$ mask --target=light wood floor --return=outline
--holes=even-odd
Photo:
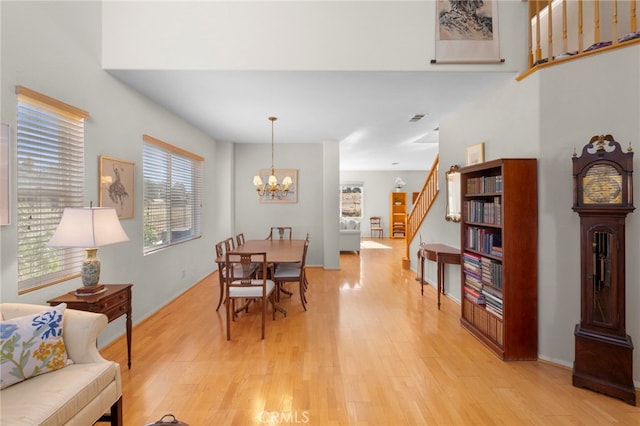
[[[363,249],[360,254],[342,254],[340,272],[309,268],[308,312],[302,310],[295,287],[294,297],[281,301],[289,316],[268,318],[265,341],[260,340],[259,308],[255,306],[232,324],[232,341],[226,341],[224,307],[216,312],[218,289],[217,273],[204,280],[150,318],[134,327],[132,369],[126,369],[126,344],[124,336],[102,350],[103,356],[121,363],[125,426],[145,425],[170,412],[191,426],[271,424],[345,425],[580,425],[640,425],[640,410],[618,400],[571,386],[571,370],[541,362],[501,362],[459,325],[460,306],[445,296],[441,311],[437,310],[435,288],[426,286],[422,297],[413,273],[401,269],[401,247],[398,240],[378,240],[394,249]]]

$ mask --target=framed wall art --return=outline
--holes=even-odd
[[[435,58],[430,63],[464,63],[468,64],[479,63],[501,63],[505,60],[500,58],[498,11],[498,0],[470,1],[436,0],[434,4],[436,9],[435,20]]]
[[[466,148],[466,165],[471,165],[478,164],[484,162],[484,143],[480,143],[473,145]]]
[[[10,128],[8,124],[0,123],[0,225],[8,225],[10,222],[9,205],[10,171],[9,164],[10,150],[9,148]]]
[[[100,164],[99,171],[99,207],[114,207],[120,219],[134,218],[134,173],[135,163],[100,155],[99,160]]]
[[[283,180],[287,176],[291,178],[291,184],[289,185],[289,189],[286,193],[274,194],[273,196],[269,195],[260,196],[260,203],[265,203],[269,204],[276,203],[297,203],[298,184],[297,173],[297,169],[275,169],[275,173],[278,183],[282,184]],[[260,169],[259,175],[263,183],[267,183],[272,169]]]

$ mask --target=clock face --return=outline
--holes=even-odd
[[[583,178],[583,204],[622,204],[622,178],[618,171],[612,166],[605,164],[598,164],[591,167],[586,173]]]

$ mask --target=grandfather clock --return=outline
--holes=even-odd
[[[611,135],[592,137],[579,157],[574,152],[573,159],[574,201],[573,210],[580,215],[581,321],[575,327],[575,358],[573,370],[573,385],[586,388],[620,399],[635,406],[636,400],[632,371],[633,344],[625,329],[625,221],[627,214],[634,210],[632,189],[633,153],[630,146],[625,153]]]

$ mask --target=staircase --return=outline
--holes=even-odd
[[[439,166],[439,156],[437,156],[432,165],[428,176],[418,196],[415,201],[407,219],[407,232],[405,240],[406,242],[405,256],[402,260],[402,265],[404,269],[409,269],[410,263],[410,245],[417,234],[420,227],[423,221],[430,209],[439,192],[438,172]]]

